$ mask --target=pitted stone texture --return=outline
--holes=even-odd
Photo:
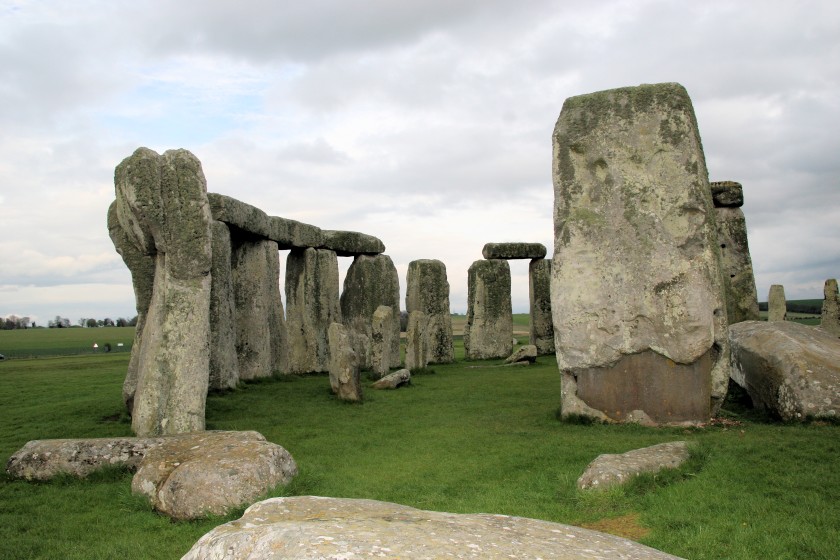
[[[7,463],[6,472],[13,477],[29,480],[48,480],[60,474],[64,474],[83,478],[104,467],[124,466],[136,470],[146,453],[152,448],[160,444],[166,438],[140,438],[126,437],[120,438],[67,439],[39,440],[32,440],[11,456]]]
[[[372,386],[375,389],[394,389],[410,383],[411,377],[410,369],[402,369],[389,374],[375,382]]]
[[[551,309],[551,296],[550,292],[551,278],[551,260],[543,259],[536,259],[529,262],[529,283],[530,315],[529,342],[536,347],[539,355],[551,354],[555,352],[554,330]]]
[[[341,400],[356,402],[361,401],[363,397],[357,356],[352,346],[349,334],[344,326],[338,323],[332,323],[329,328],[328,333],[330,348],[330,355],[329,370],[331,389]]]
[[[466,359],[507,358],[513,349],[513,337],[511,295],[511,282],[510,267],[506,260],[480,260],[473,262],[468,271],[468,305],[466,321],[464,329],[464,346]]]
[[[732,350],[731,379],[747,391],[756,407],[763,408],[786,421],[800,421],[812,417],[837,418],[840,413],[840,339],[820,329],[788,321],[781,322],[747,321],[729,327]]]
[[[506,242],[502,243],[488,243],[483,246],[482,255],[485,259],[542,259],[547,255],[547,250],[545,246],[539,243],[515,242]]]
[[[838,292],[838,284],[836,279],[829,279],[825,281],[824,290],[824,299],[822,307],[820,328],[833,335],[840,337],[840,295]]]
[[[284,249],[318,247],[323,243],[323,235],[320,228],[293,220],[274,216],[270,216],[260,209],[248,204],[227,196],[209,192],[208,196],[213,218],[233,226],[242,231],[257,237],[268,239],[277,243],[279,248]]]
[[[342,321],[339,303],[339,279],[337,255],[328,249],[293,249],[287,259],[285,284],[286,298],[286,326],[288,337],[288,372],[293,373],[329,372],[329,348],[328,331],[330,323]]]
[[[716,208],[729,207],[742,207],[744,202],[742,184],[733,181],[710,182],[714,205]]]
[[[428,363],[428,334],[427,330],[428,318],[422,311],[409,311],[408,326],[406,336],[406,344],[405,367],[411,371],[427,368]]]
[[[323,237],[322,248],[329,249],[335,251],[338,256],[378,255],[385,252],[385,248],[384,243],[376,237],[358,232],[348,231],[323,230]]]
[[[786,299],[783,285],[771,285],[768,297],[768,322],[785,321],[786,317]]]
[[[673,363],[689,366],[709,355],[705,386],[711,386],[711,398],[699,422],[718,409],[725,396],[728,382],[728,356],[727,321],[712,200],[702,148],[693,109],[685,89],[677,84],[656,84],[600,92],[567,99],[555,127],[553,141],[554,213],[555,237],[551,292],[558,365],[566,381],[579,371],[600,368],[608,371],[624,357],[651,350]],[[564,382],[562,407],[565,413],[599,414],[578,397],[574,386]]]
[[[450,363],[454,361],[454,350],[449,295],[450,289],[444,263],[438,260],[422,259],[409,262],[407,274],[406,311],[421,311],[427,315],[427,340],[428,344],[427,361],[431,364]]]
[[[678,558],[629,540],[582,528],[533,519],[485,514],[457,514],[421,510],[397,504],[367,500],[302,496],[270,499],[251,506],[240,519],[217,527],[200,539],[181,560],[218,560],[234,558],[239,560],[322,559],[410,558],[415,559],[464,558],[495,558],[573,560],[645,560]]]
[[[748,243],[747,232],[744,214],[740,208],[728,207],[718,207],[715,211],[724,285],[726,293],[727,313],[728,322],[731,324],[747,320],[758,320],[760,316],[758,306],[756,286]]]
[[[132,428],[138,436],[175,434],[203,430],[209,366],[209,317],[211,278],[211,219],[204,175],[199,160],[187,150],[169,150],[161,156],[146,148],[140,148],[119,164],[115,170],[116,208],[117,219],[128,240],[143,254],[155,256],[154,279],[151,298],[143,326],[142,342],[137,352],[137,383],[132,406]]]
[[[512,353],[505,361],[506,364],[519,363],[517,362],[535,363],[538,354],[536,345],[524,345]]]
[[[372,316],[380,305],[390,306],[396,316],[400,310],[399,280],[397,270],[389,256],[383,254],[374,256],[362,255],[355,257],[346,274],[342,293],[340,299],[342,322],[352,333],[350,337],[360,361],[359,366],[363,369],[370,368],[370,343],[372,335]],[[399,331],[399,324],[395,321],[392,341],[390,367],[400,367]]]
[[[395,319],[393,311],[391,307],[382,305],[377,308],[373,315],[372,322],[371,349],[371,368],[372,372],[376,378],[382,378],[388,375],[390,371],[391,357],[393,346],[392,342],[394,333],[399,330],[394,328]]]
[[[240,432],[205,432],[168,437],[159,445],[147,451],[132,481],[132,492],[147,497],[155,510],[176,520],[194,519],[211,515],[224,515],[230,510],[250,503],[276,486],[289,483],[298,471],[295,461],[283,447],[267,441],[256,431]]]
[[[210,313],[209,317],[211,338],[210,343],[209,384],[210,389],[223,390],[236,388],[239,378],[239,369],[236,348],[236,335],[235,302],[231,266],[231,241],[229,227],[222,222],[214,220],[211,225],[212,239],[212,257]]]
[[[577,481],[578,488],[585,490],[597,489],[601,490],[628,482],[632,478],[643,473],[656,473],[664,469],[676,469],[689,459],[688,444],[684,441],[676,441],[634,450],[621,454],[606,454],[600,455],[590,463],[585,471]]]

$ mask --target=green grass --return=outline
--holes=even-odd
[[[231,393],[209,395],[207,410],[208,429],[256,430],[290,450],[300,467],[300,476],[276,494],[370,498],[441,511],[501,513],[578,524],[635,513],[650,532],[641,542],[676,555],[693,559],[742,558],[835,558],[840,544],[840,425],[789,425],[758,422],[737,406],[727,414],[729,425],[698,429],[652,428],[559,422],[555,417],[561,394],[555,360],[542,356],[535,367],[466,369],[463,363],[431,366],[434,374],[416,376],[410,387],[393,391],[366,391],[363,405],[347,405],[333,398],[326,376],[291,377],[246,384]],[[131,474],[114,470],[89,481],[63,480],[36,484],[0,477],[0,551],[13,558],[178,558],[222,518],[176,524],[156,514],[129,492]],[[120,391],[128,353],[60,358],[22,359],[0,362],[0,462],[31,439],[129,435],[130,427],[122,411]],[[677,439],[692,441],[698,450],[687,467],[677,472],[642,478],[625,488],[592,495],[576,491],[575,481],[594,457]]]
[[[104,347],[106,343],[110,343],[113,352],[129,352],[133,341],[135,331],[134,327],[118,327],[84,328],[72,328],[50,329],[45,328],[10,330],[0,330],[0,353],[9,358],[59,356],[86,354],[105,354]],[[94,343],[98,344],[98,350],[93,348]],[[124,347],[117,347],[118,343],[122,343]]]

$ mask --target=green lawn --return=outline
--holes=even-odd
[[[0,353],[9,358],[77,355],[82,354],[105,354],[105,344],[110,344],[112,352],[130,352],[135,332],[134,327],[115,327],[87,328],[76,327],[72,328],[51,329],[45,328],[10,330],[0,330]],[[98,344],[97,350],[92,346]]]

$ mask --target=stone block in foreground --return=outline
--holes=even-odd
[[[557,560],[587,559],[662,560],[676,557],[623,538],[573,526],[526,518],[486,514],[458,514],[420,510],[406,506],[371,500],[302,496],[270,499],[252,505],[240,519],[217,527],[202,537],[181,560],[219,560],[233,558],[244,560],[295,558],[301,560],[331,558],[513,558],[526,559],[543,558]]]
[[[483,246],[482,255],[485,259],[541,259],[545,257],[547,253],[546,247],[539,243],[515,242],[505,242],[501,243],[488,243]]]
[[[585,471],[577,481],[577,487],[583,490],[604,489],[627,482],[632,478],[643,473],[655,473],[665,469],[674,469],[682,465],[689,457],[688,444],[684,441],[677,441],[660,444],[640,449],[632,450],[622,454],[604,454],[600,455],[588,465]]]

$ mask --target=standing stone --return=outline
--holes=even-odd
[[[426,368],[428,364],[427,316],[421,311],[411,311],[409,314],[406,341],[406,351],[405,366],[409,371],[413,371]]]
[[[390,306],[396,315],[400,311],[398,273],[390,257],[383,254],[378,255],[360,255],[355,257],[346,274],[343,290],[340,299],[341,312],[343,324],[348,328],[353,345],[360,359],[360,367],[367,370],[370,366],[370,342],[372,335],[372,315],[380,305]],[[391,352],[390,367],[400,366],[399,333],[399,326],[395,321]]]
[[[677,84],[661,84],[611,90],[566,99],[553,135],[553,172],[555,195],[555,243],[551,290],[558,365],[562,375],[562,414],[580,414],[619,422],[643,412],[657,423],[704,422],[720,407],[727,391],[729,360],[726,313],[713,208],[703,151],[691,102],[685,89]]]
[[[547,355],[555,352],[554,330],[551,309],[551,296],[550,292],[551,278],[551,261],[544,259],[535,259],[530,262],[529,267],[530,328],[529,339],[530,344],[536,346],[538,355]]]
[[[739,183],[731,181],[711,182],[713,198],[715,207],[716,223],[721,256],[723,278],[726,295],[727,315],[729,324],[750,320],[759,320],[759,313],[756,287],[749,249],[745,217],[740,207],[743,203],[742,187]]]
[[[287,310],[286,323],[288,336],[289,358],[288,372],[293,373],[329,372],[329,351],[328,330],[331,323],[340,321],[338,261],[335,252],[329,250],[308,248],[291,250],[287,260],[285,285]]]
[[[511,354],[513,346],[512,307],[511,302],[511,277],[509,263],[505,260],[481,260],[473,262],[468,271],[468,305],[466,323],[464,329],[464,345],[466,359],[479,359],[506,358]]]
[[[840,336],[840,294],[838,294],[838,284],[836,279],[829,279],[825,281],[824,290],[824,299],[822,307],[820,328],[836,336]]]
[[[362,400],[362,392],[358,360],[346,328],[338,323],[332,323],[328,330],[330,350],[329,373],[332,392],[342,400],[357,402]]]
[[[392,342],[395,330],[394,325],[395,319],[392,307],[383,305],[378,307],[373,315],[372,322],[371,355],[371,368],[374,375],[378,380],[390,374],[391,355],[393,348]]]
[[[783,285],[771,285],[768,300],[768,321],[774,322],[777,321],[784,321],[786,318],[786,300]]]
[[[236,309],[236,346],[241,380],[245,380],[271,376],[276,371],[285,371],[287,355],[287,344],[282,303],[279,290],[279,254],[276,242],[248,237],[233,237],[232,242],[232,266],[234,293]]]
[[[426,314],[426,320],[428,351],[427,355],[428,363],[435,364],[450,363],[454,361],[454,350],[449,295],[450,289],[444,263],[438,260],[421,259],[410,262],[408,267],[407,276],[406,309],[409,313],[413,311],[421,311]]]
[[[215,220],[211,222],[212,244],[212,259],[210,313],[210,344],[209,385],[210,389],[223,390],[235,388],[239,380],[239,369],[236,350],[235,308],[233,284],[231,268],[231,241],[230,232],[227,225]]]
[[[145,255],[155,255],[154,281],[137,361],[137,382],[132,411],[132,428],[138,436],[165,435],[203,430],[209,371],[209,316],[211,281],[211,219],[205,181],[199,160],[187,150],[170,150],[161,155],[141,147],[118,165],[115,172],[116,210],[117,219],[133,245]]]

